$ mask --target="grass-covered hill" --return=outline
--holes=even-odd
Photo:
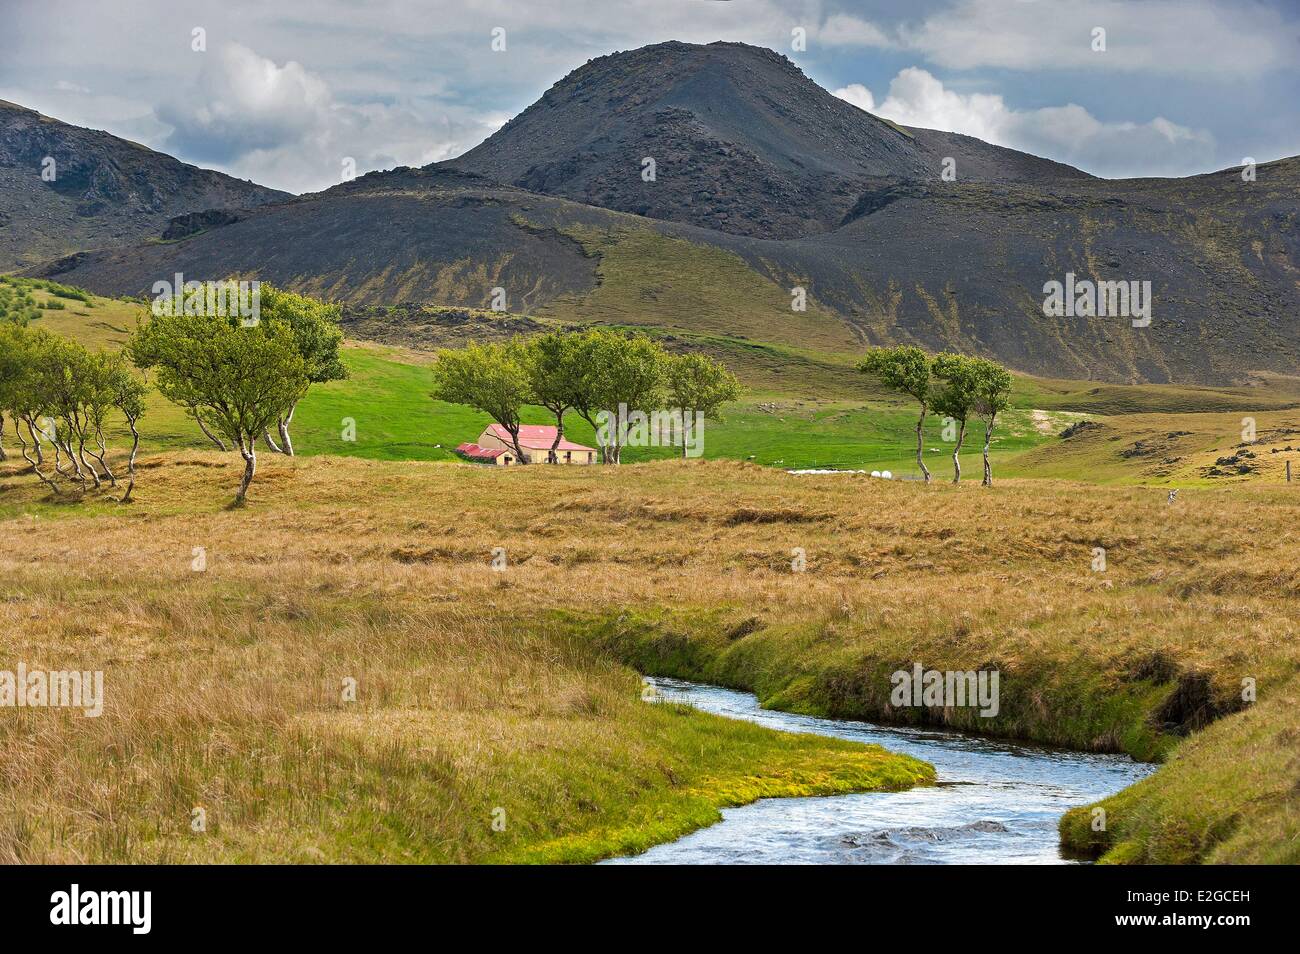
[[[1250,386],[1223,389],[1169,385],[1126,386],[1017,376],[1012,409],[1003,416],[993,441],[993,461],[999,474],[1106,482],[1184,485],[1282,481],[1288,458],[1300,482],[1300,379],[1261,377]],[[450,347],[469,339],[503,338],[564,324],[553,319],[512,317],[482,310],[404,309],[353,309],[344,356],[350,379],[313,387],[296,412],[294,428],[298,452],[399,460],[451,460],[453,447],[478,435],[489,419],[467,408],[431,400],[430,351],[406,343],[392,328],[425,327],[427,339]],[[661,332],[670,348],[704,347],[738,370],[748,392],[725,412],[725,421],[705,423],[705,457],[744,460],[785,468],[888,469],[898,475],[914,475],[913,436],[915,410],[851,369],[849,355],[841,365],[817,361],[793,349],[747,347],[731,338]],[[147,309],[140,301],[104,298],[52,281],[8,277],[0,287],[32,302],[37,324],[93,347],[120,348]],[[154,393],[143,426],[144,448],[155,451],[205,447],[205,439],[181,411]],[[942,419],[932,415],[927,422],[927,461],[940,480],[950,474],[951,443],[944,439]],[[966,474],[978,473],[981,434],[975,427],[961,457]],[[628,448],[630,461],[669,458],[679,452],[671,447]],[[573,439],[592,445],[595,439],[589,426],[571,414],[565,428]],[[1241,429],[1247,416],[1256,420],[1257,444],[1242,449]],[[527,409],[526,423],[552,422],[544,409]],[[350,337],[358,333],[392,339],[385,345]],[[355,440],[344,439],[345,421],[355,421]],[[1087,423],[1062,441],[1059,434],[1082,420]],[[1214,462],[1236,455],[1232,465]]]
[[[999,471],[1020,476],[1062,476],[1074,479],[1178,484],[1280,479],[1282,463],[1290,457],[1300,480],[1300,454],[1286,451],[1287,408],[1300,407],[1300,382],[1289,378],[1262,379],[1253,387],[1218,389],[1161,385],[1093,387],[1088,383],[1017,377],[1011,408],[994,434],[993,459]],[[748,392],[720,421],[705,424],[705,457],[744,460],[786,468],[888,469],[901,475],[915,472],[911,446],[915,411],[845,365],[835,368],[810,362],[784,364],[794,352],[741,348],[667,334],[668,347],[708,347],[739,370]],[[349,337],[343,353],[350,379],[313,387],[295,415],[298,452],[389,459],[449,460],[456,445],[477,436],[489,420],[481,413],[430,399],[429,351],[399,343],[381,344]],[[6,278],[0,286],[33,303],[37,324],[93,347],[120,348],[146,309],[140,301],[103,298],[48,280]],[[545,318],[520,320],[481,310],[421,310],[402,313],[402,328],[418,322],[442,345],[534,332],[557,324]],[[203,448],[206,440],[178,408],[151,394],[143,447],[152,450]],[[1278,454],[1265,442],[1248,471],[1203,472],[1202,465],[1232,453],[1245,414],[1257,415],[1260,440],[1280,437]],[[1161,427],[1186,431],[1182,438],[1199,451],[1181,468],[1157,468],[1146,443],[1132,454],[1133,445]],[[932,415],[927,424],[927,458],[940,478],[948,472],[951,444],[944,440],[942,420]],[[391,320],[387,309],[359,310],[347,330],[383,335]],[[963,452],[964,471],[978,472],[980,434],[974,431]],[[565,425],[573,439],[592,444],[595,438],[587,424],[570,415]],[[628,448],[632,461],[673,457],[674,448]],[[1087,427],[1063,442],[1058,437],[1068,426],[1089,418],[1105,431]],[[525,413],[527,423],[549,423],[547,411],[534,407]],[[344,440],[344,419],[356,421],[355,440]],[[822,386],[809,388],[808,375],[818,375]]]

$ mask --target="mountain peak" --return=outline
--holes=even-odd
[[[945,157],[956,158],[960,175],[973,181],[1039,182],[1086,178],[1079,170],[961,136],[929,130],[909,130],[858,109],[821,88],[787,57],[770,49],[730,41],[700,45],[671,41],[592,59],[553,85],[540,99],[478,147],[445,164],[542,193],[612,209],[754,237],[789,238],[833,229],[882,178],[937,182]]]

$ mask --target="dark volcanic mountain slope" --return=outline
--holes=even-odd
[[[130,244],[161,233],[171,217],[210,209],[247,207],[286,198],[287,194],[212,171],[201,169],[106,133],[72,126],[17,105],[0,100],[0,270],[11,269],[81,249]],[[54,181],[42,179],[47,157],[54,159]]]
[[[1051,191],[999,183],[885,184],[854,219],[837,231],[783,243],[722,236],[716,240],[780,283],[805,285],[819,301],[830,303],[871,343],[913,342],[932,350],[950,349],[999,357],[1019,369],[1052,376],[1126,382],[1229,383],[1256,369],[1296,374],[1300,356],[1300,157],[1259,166],[1259,181],[1244,184],[1236,169],[1182,180],[1090,181]],[[1043,313],[1043,283],[1064,280],[1068,272],[1085,281],[1151,282],[1151,325],[1136,329],[1126,317],[1049,317]]]
[[[434,303],[482,308],[490,306],[494,287],[506,288],[508,311],[526,311],[567,292],[581,292],[595,285],[595,263],[575,240],[531,226],[529,216],[560,214],[569,224],[591,220],[609,225],[623,216],[509,188],[464,173],[404,169],[365,176],[332,189],[245,212],[237,220],[170,243],[76,254],[30,271],[48,277],[58,276],[109,295],[148,295],[153,283],[180,271],[192,280],[217,280],[236,275],[270,281],[325,298],[360,304]]]
[[[953,157],[963,180],[1047,183],[1088,179],[1080,170],[962,136],[929,130],[908,130],[860,110],[816,85],[785,57],[770,50],[734,43],[698,45],[670,42],[594,59],[556,84],[537,101],[480,146],[445,164],[533,190],[607,208],[744,235],[786,239],[834,228],[855,204],[869,179],[880,177],[938,181],[943,157]],[[643,181],[644,159],[655,160],[655,181]]]
[[[497,285],[506,289],[508,309],[570,320],[646,325],[734,340],[741,349],[769,342],[829,355],[856,355],[866,344],[906,342],[997,357],[1022,371],[1058,377],[1224,384],[1261,369],[1295,374],[1300,355],[1300,159],[1261,165],[1257,183],[1244,184],[1233,170],[1187,180],[1089,181],[1051,193],[1012,184],[884,183],[840,230],[793,240],[760,240],[598,209],[446,170],[376,173],[334,189],[250,211],[238,221],[173,242],[80,254],[31,271],[105,294],[147,294],[154,282],[180,271],[193,280],[236,275],[272,280],[314,294],[369,306],[411,302],[486,308]],[[1152,325],[1135,329],[1128,318],[1050,318],[1042,313],[1042,285],[1071,271],[1080,278],[1152,282]],[[791,311],[789,288],[803,284],[812,298],[808,313]]]

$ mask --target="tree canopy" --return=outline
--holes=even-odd
[[[498,344],[476,344],[472,342],[463,349],[439,349],[433,369],[433,398],[447,402],[467,405],[483,412],[509,433],[519,463],[526,463],[527,459],[519,443],[520,414],[524,406],[533,401],[528,368],[529,357],[522,343]]]
[[[308,368],[288,322],[267,322],[246,328],[230,316],[182,315],[156,315],[139,327],[128,344],[128,352],[137,366],[154,371],[159,391],[170,400],[185,407],[236,446],[245,462],[245,473],[235,499],[242,504],[256,470],[256,441],[274,424],[280,421],[306,392],[310,382]]]

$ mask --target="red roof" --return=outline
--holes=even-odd
[[[475,459],[494,459],[507,451],[500,449],[496,449],[484,448],[475,443],[463,443],[457,446],[456,451],[464,456]]]
[[[546,450],[550,450],[555,441],[557,430],[556,426],[536,425],[521,425],[519,432],[519,445],[524,448]],[[513,443],[510,434],[503,426],[493,423],[486,430],[506,444]],[[589,451],[594,453],[595,449],[566,440],[561,440],[556,451]]]

